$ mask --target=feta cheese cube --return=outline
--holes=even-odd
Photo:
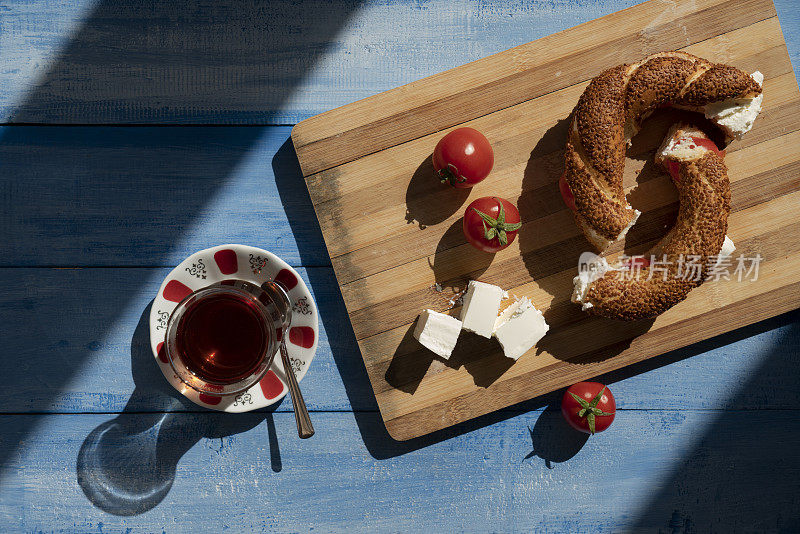
[[[454,317],[428,309],[426,309],[419,316],[413,335],[421,344],[439,356],[445,359],[449,358],[457,342],[458,337],[462,327],[462,322]]]
[[[505,293],[500,287],[472,280],[469,284],[466,294],[463,298],[463,306],[461,312],[461,319],[463,328],[486,338],[491,338],[501,301],[504,297]]]
[[[540,311],[536,309],[528,298],[524,297],[511,305],[497,318],[494,335],[502,347],[506,357],[516,360],[534,346],[548,331],[549,327]]]

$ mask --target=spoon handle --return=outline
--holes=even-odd
[[[294,372],[289,359],[288,352],[286,348],[285,341],[281,341],[280,348],[282,361],[290,392],[299,436],[302,439],[310,438],[315,432]]]

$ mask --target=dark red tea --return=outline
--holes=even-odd
[[[256,304],[239,295],[222,293],[208,295],[191,303],[179,323],[175,340],[178,354],[185,366],[193,373],[204,380],[222,384],[234,383],[253,374],[261,363],[270,342],[270,333]]]

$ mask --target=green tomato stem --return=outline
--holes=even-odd
[[[494,199],[498,202],[499,213],[497,219],[473,207],[472,210],[476,212],[482,219],[484,228],[484,236],[487,241],[490,241],[496,237],[501,246],[506,246],[508,242],[507,232],[518,230],[522,226],[521,222],[515,223],[507,223],[505,220],[505,213],[502,201],[495,197]]]
[[[577,395],[571,392],[568,392],[576,402],[578,402],[581,407],[577,415],[581,418],[586,417],[591,436],[595,434],[596,425],[595,424],[597,416],[609,416],[614,415],[615,412],[608,413],[603,411],[596,407],[602,397],[602,395],[606,388],[604,385],[603,387],[591,401],[588,401]]]
[[[438,170],[437,174],[442,184],[446,183],[454,187],[457,183],[463,183],[467,181],[466,178],[460,175],[458,169],[453,164],[448,164],[448,166]]]

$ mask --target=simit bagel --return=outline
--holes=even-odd
[[[601,267],[590,276],[584,273],[575,278],[575,290],[572,300],[583,305],[583,309],[602,316],[627,320],[655,317],[686,298],[690,290],[702,284],[714,256],[733,253],[733,243],[725,236],[730,208],[730,185],[722,155],[703,131],[688,125],[674,125],[656,155],[656,162],[664,167],[671,175],[679,193],[680,207],[675,225],[647,255],[660,262],[660,270],[624,268],[610,269],[603,258]],[[690,260],[694,268],[687,269]]]
[[[561,181],[561,191],[573,211],[576,222],[590,242],[600,251],[622,238],[636,221],[640,213],[629,205],[625,197],[622,181],[626,146],[638,131],[643,120],[658,108],[668,106],[702,112],[724,131],[728,140],[739,137],[749,130],[761,107],[763,76],[758,71],[751,76],[740,70],[724,64],[716,64],[683,52],[662,52],[648,57],[636,64],[625,64],[606,70],[590,82],[574,110],[565,153],[566,165]]]

